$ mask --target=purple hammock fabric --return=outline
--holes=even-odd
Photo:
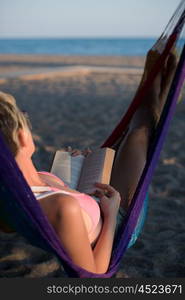
[[[124,221],[118,234],[115,239],[112,255],[108,271],[103,274],[96,274],[87,271],[74,264],[68,256],[61,244],[54,230],[43,213],[38,202],[35,198],[30,188],[26,182],[11,153],[4,142],[0,133],[0,218],[4,219],[18,232],[22,235],[32,244],[55,254],[61,262],[65,270],[70,277],[93,278],[108,278],[113,276],[117,272],[122,257],[126,250],[131,238],[133,232],[136,226],[149,185],[151,181],[153,172],[157,163],[168,129],[170,121],[173,115],[178,97],[185,77],[185,46],[184,46],[170,90],[157,130],[155,137],[150,149],[146,165],[138,185],[125,221]],[[173,27],[172,34],[179,34],[183,27],[185,14],[184,6],[184,1],[182,1],[179,7],[181,12],[178,16],[178,21]],[[177,10],[175,15],[179,14],[179,10]],[[170,20],[174,22],[174,17]]]

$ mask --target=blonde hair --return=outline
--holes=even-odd
[[[21,128],[24,129],[28,129],[29,125],[27,120],[23,112],[22,113],[18,107],[17,107],[15,98],[12,95],[1,92],[0,93],[0,130],[2,134],[7,145],[15,157],[18,152],[19,148],[18,130]]]

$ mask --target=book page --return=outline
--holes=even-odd
[[[81,174],[79,181],[78,190],[81,192],[88,193],[92,193],[97,188],[94,186],[95,182],[99,182],[101,178],[102,172],[102,168],[104,163],[105,153],[104,149],[99,149],[97,150],[85,158],[85,159]]]
[[[69,152],[61,151],[60,150],[56,152],[55,156],[51,170],[51,172],[60,178],[66,184],[72,189],[76,189],[78,184],[79,179],[81,172],[82,165],[84,160],[84,155],[80,155],[75,157],[73,157]]]
[[[79,155],[75,157],[72,157],[70,154],[71,162],[71,179],[70,188],[73,189],[77,189],[78,184],[81,173],[82,167],[84,160],[85,157],[83,155]]]

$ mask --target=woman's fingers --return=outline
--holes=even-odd
[[[105,194],[104,192],[100,190],[96,190],[93,194],[94,196],[100,198],[106,195]]]
[[[92,153],[92,151],[89,147],[81,151],[82,150],[76,149],[72,149],[72,147],[70,146],[66,146],[65,148],[61,148],[61,150],[65,151],[70,152],[72,156],[82,155],[87,156]]]
[[[96,182],[95,185],[101,187],[99,188],[104,188],[114,191],[116,190],[111,186],[109,184],[105,184],[98,182]]]
[[[103,193],[110,196],[116,192],[116,190],[111,186],[107,184],[103,184],[98,182],[94,184],[96,185],[95,186],[99,188],[103,191],[105,192]]]
[[[85,156],[87,156],[92,153],[91,149],[89,147],[85,149],[82,151],[82,154]]]
[[[73,151],[72,150],[71,146],[66,146],[65,149],[65,151],[69,152]]]
[[[82,155],[82,151],[78,150],[79,149],[74,149],[73,151],[72,149],[71,155],[74,156]]]
[[[99,198],[99,199],[103,199],[101,198],[105,197],[109,198],[114,195],[114,193],[110,192],[107,190],[100,190],[99,189],[95,190],[95,191],[92,195]]]
[[[69,152],[72,156],[75,156],[83,154],[82,153],[80,150],[76,149],[72,149],[72,147],[71,146],[67,146],[66,148],[65,146],[65,151]]]
[[[82,151],[78,149],[72,149],[72,148],[71,146],[67,146],[66,148],[65,146],[65,151],[70,152],[72,156],[76,156],[81,155],[87,156],[93,152],[89,149],[91,148],[87,148]]]

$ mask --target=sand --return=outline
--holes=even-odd
[[[33,159],[38,170],[50,170],[51,163],[56,150],[69,145],[75,148],[83,149],[88,146],[93,149],[99,146],[108,136],[127,108],[133,97],[140,80],[144,62],[144,57],[91,57],[29,56],[0,55],[0,90],[13,94],[17,100],[19,106],[28,112],[33,126],[33,133],[36,149]],[[185,277],[185,224],[184,220],[185,210],[185,189],[184,185],[185,173],[185,141],[184,137],[185,123],[185,101],[177,106],[175,115],[171,124],[169,133],[150,187],[150,197],[147,218],[142,232],[135,245],[127,251],[122,260],[120,269],[116,276],[123,277],[125,272],[132,278],[158,277],[162,278],[175,277]],[[32,246],[19,235],[0,233],[0,277],[62,277],[66,276],[56,258],[52,255]],[[185,90],[182,97],[185,98]]]

